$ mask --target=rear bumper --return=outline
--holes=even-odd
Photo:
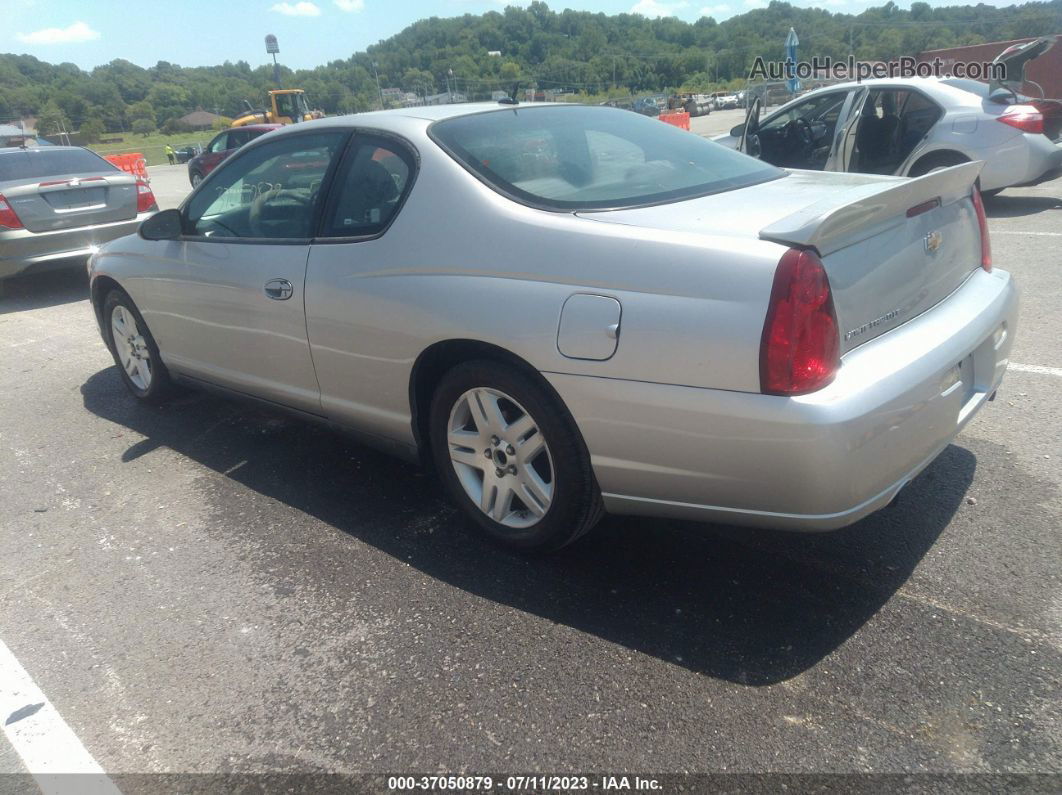
[[[1029,166],[1021,185],[1034,185],[1057,177],[1062,170],[1062,142],[1054,142],[1043,135],[1024,134],[1029,141]]]
[[[1017,293],[1008,273],[976,270],[958,290],[932,310],[846,354],[839,375],[830,386],[811,395],[793,398],[568,375],[546,374],[571,411],[586,440],[607,509],[616,513],[664,516],[798,530],[830,530],[845,526],[884,506],[952,441],[1001,382],[1016,327]],[[944,380],[961,364],[962,379],[950,387]]]
[[[90,255],[99,245],[135,232],[143,220],[153,215],[154,211],[139,214],[133,219],[113,223],[36,233],[23,229],[0,231],[0,280],[39,266],[45,266],[66,260]]]
[[[1034,185],[1056,177],[1062,170],[1062,142],[1055,143],[1042,134],[1020,133],[992,150],[984,150],[974,154],[986,162],[981,174],[981,185],[984,190],[989,190],[1020,186]]]

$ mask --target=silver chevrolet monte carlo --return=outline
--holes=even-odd
[[[1000,384],[1015,331],[1017,296],[1009,273],[992,267],[985,215],[975,183],[981,163],[960,164],[916,179],[779,169],[656,120],[612,108],[563,105],[472,104],[363,114],[291,126],[249,144],[207,178],[179,209],[161,212],[90,259],[91,295],[102,334],[131,393],[141,400],[159,400],[174,381],[221,388],[348,428],[370,442],[433,466],[450,495],[475,524],[501,542],[523,549],[556,549],[588,531],[605,511],[806,530],[839,529],[882,507],[944,449]]]

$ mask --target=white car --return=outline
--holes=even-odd
[[[1024,65],[1055,43],[1051,36],[1009,49],[996,60],[1006,63],[1015,80],[989,84],[958,78],[903,78],[844,83],[808,92],[760,121],[758,100],[751,102],[745,123],[713,140],[758,157],[779,167],[906,176],[920,176],[938,168],[974,161],[985,161],[979,180],[983,193],[994,193],[1011,186],[1034,184],[1057,176],[1062,169],[1062,101],[1030,98],[1017,93],[1024,77]]]

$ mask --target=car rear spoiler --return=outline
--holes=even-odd
[[[917,178],[876,182],[837,190],[828,198],[814,203],[763,228],[758,234],[761,239],[794,246],[814,248],[823,256],[879,233],[888,222],[904,218],[908,213],[936,200],[941,204],[947,204],[969,194],[984,165],[984,161],[975,161],[937,170]]]

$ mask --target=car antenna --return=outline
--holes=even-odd
[[[519,82],[515,82],[509,96],[498,99],[498,104],[515,105],[519,104],[517,97],[520,85]]]

